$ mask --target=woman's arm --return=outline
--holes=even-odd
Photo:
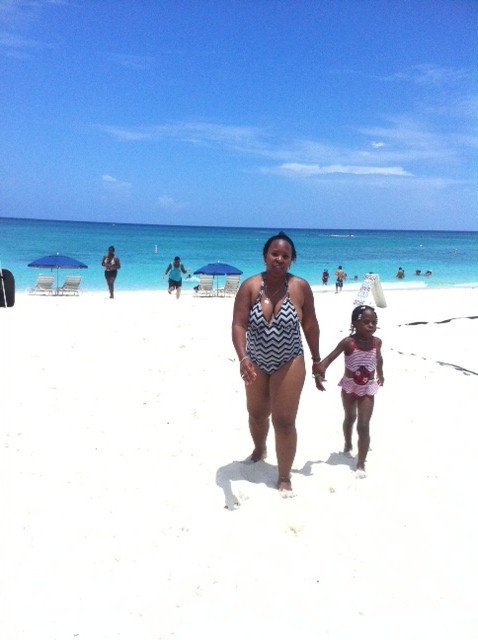
[[[312,357],[312,374],[315,378],[316,386],[319,390],[324,390],[322,383],[322,378],[323,374],[319,372],[320,354],[320,329],[316,314],[315,307],[314,296],[309,284],[304,279],[302,282],[303,295],[302,316],[302,329]]]
[[[232,323],[232,340],[239,362],[240,371],[246,385],[250,384],[256,379],[256,373],[253,363],[248,359],[246,351],[246,337],[248,325],[250,308],[252,304],[251,300],[254,278],[249,278],[241,284],[235,298]]]

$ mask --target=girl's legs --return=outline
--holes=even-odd
[[[344,411],[343,431],[344,437],[344,453],[350,453],[353,447],[352,442],[352,436],[353,428],[357,415],[357,399],[342,390],[342,400]]]
[[[270,401],[272,413],[272,421],[275,432],[276,451],[278,466],[278,490],[291,491],[290,474],[296,451],[297,441],[297,435],[295,423],[300,398],[305,378],[304,356],[299,356],[287,363],[270,376]]]
[[[374,406],[374,396],[364,396],[358,400],[358,419],[357,423],[358,441],[358,452],[357,469],[365,471],[365,467],[366,457],[369,449],[370,441],[370,430],[369,426]]]

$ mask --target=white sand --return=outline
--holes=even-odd
[[[298,417],[299,444],[292,478],[298,497],[284,501],[273,487],[276,475],[272,436],[268,460],[254,465],[241,463],[252,451],[241,378],[230,338],[232,299],[198,299],[186,294],[178,301],[164,293],[118,293],[113,302],[104,294],[85,294],[79,298],[53,298],[18,295],[15,307],[0,310],[2,379],[0,400],[2,445],[0,462],[2,556],[0,637],[6,640],[114,640],[276,638],[459,639],[478,638],[476,480],[477,431],[474,410],[478,385],[473,315],[478,315],[478,289],[386,291],[388,308],[378,310],[384,357],[385,386],[379,391],[371,424],[372,448],[368,458],[368,478],[358,481],[340,451],[342,410],[337,382],[344,366],[338,360],[328,371],[327,393],[319,393],[308,375]],[[348,290],[336,296],[331,287],[316,294],[322,355],[326,355],[347,332],[354,294]],[[429,324],[404,326],[422,320]]]

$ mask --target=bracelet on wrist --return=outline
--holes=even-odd
[[[239,365],[242,364],[243,361],[247,359],[249,359],[249,358],[247,355],[245,356],[241,359],[240,358]]]
[[[317,378],[321,381],[324,380],[323,376],[321,374],[317,373],[313,373],[312,376],[314,379],[318,379]]]
[[[316,359],[312,359],[312,363],[313,365],[318,364],[320,364],[321,360],[320,358]]]

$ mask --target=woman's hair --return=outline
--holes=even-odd
[[[375,308],[368,305],[359,305],[353,309],[351,317],[351,332],[353,333],[355,329],[354,323],[361,319],[362,315],[364,311],[370,311],[375,314],[376,314]]]
[[[291,257],[292,261],[295,261],[297,257],[295,246],[292,240],[282,231],[281,231],[275,235],[270,237],[266,242],[263,248],[263,255],[265,259],[267,253],[272,242],[278,240],[283,240],[289,243],[291,247]]]

